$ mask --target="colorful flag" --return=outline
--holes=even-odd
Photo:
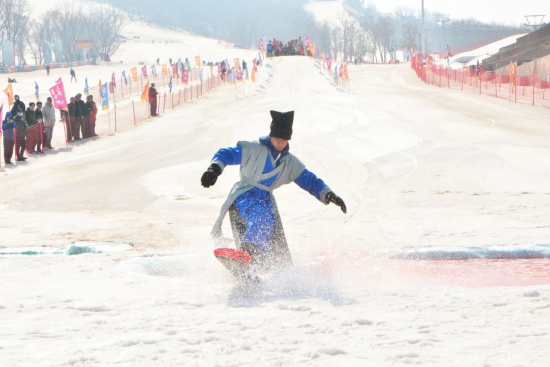
[[[240,68],[236,68],[235,70],[236,76],[236,78],[238,82],[242,82],[243,80],[242,73]]]
[[[240,66],[239,59],[240,58],[235,58],[234,60],[235,70],[239,69],[239,64]]]
[[[141,70],[142,72],[143,77],[146,79],[148,79],[147,69],[146,65],[144,65]]]
[[[165,64],[162,65],[162,71],[163,75],[168,75],[167,66],[166,62]]]
[[[233,68],[232,68],[230,69],[229,70],[229,83],[232,84],[236,84],[235,72]]]
[[[342,79],[343,77],[343,63],[341,66],[340,64],[338,79]]]
[[[332,63],[332,57],[333,56],[329,55],[327,61],[327,68],[329,71],[333,69],[331,69]]]
[[[246,68],[245,71],[245,80],[248,80],[249,79],[249,75],[248,68]]]
[[[189,77],[189,69],[184,69],[182,73],[182,77],[181,84],[184,85],[188,85]]]
[[[154,65],[152,65],[152,76],[153,74],[156,78],[157,76],[156,66]]]
[[[53,100],[54,108],[56,108],[62,110],[66,110],[68,107],[65,93],[64,86],[60,78],[53,87],[49,89],[51,95]]]
[[[134,80],[136,82],[138,81],[138,77],[137,68],[136,66],[135,68],[131,69],[131,73]]]
[[[125,73],[125,71],[122,72],[122,76],[124,79],[125,85],[129,84],[128,83]]]
[[[86,76],[85,80],[84,95],[89,95],[89,93],[88,80]]]
[[[264,50],[264,45],[263,40],[262,38],[259,42],[259,49],[262,53]]]
[[[108,90],[108,83],[105,83],[101,88],[100,95],[102,102],[102,108],[103,110],[107,110],[109,109]]]
[[[211,77],[214,77],[213,72],[213,64],[210,65],[211,69]]]
[[[256,80],[255,73],[253,70],[251,77],[252,82],[255,82]]]
[[[169,94],[172,94],[172,90],[173,86],[172,81],[172,76],[170,76],[169,87]]]
[[[36,81],[35,82],[35,95],[37,102],[40,98],[39,97],[39,87]]]
[[[0,119],[3,119],[4,118],[3,113],[3,102],[2,105],[0,107]],[[0,136],[2,136],[2,128],[0,125]]]
[[[479,80],[480,76],[481,66],[479,60],[477,60],[476,71],[476,76]]]
[[[195,59],[197,67],[200,67],[201,65],[200,56],[196,56]]]
[[[516,72],[516,68],[512,61],[511,63],[510,61],[510,82],[512,87],[514,87],[514,82]]]
[[[344,64],[342,69],[343,73],[343,77],[344,76],[346,80],[349,80],[348,71],[347,64]]]
[[[186,68],[190,70],[191,68],[191,66],[189,60],[187,60],[185,64]],[[181,69],[183,69],[183,63],[181,63]]]
[[[175,64],[172,64],[172,73],[178,75],[178,68],[177,63],[173,63]]]
[[[115,87],[116,87],[116,85],[115,72],[113,72],[112,75],[112,86]]]
[[[199,75],[200,80],[202,83],[203,77],[203,69],[201,68],[198,73]]]
[[[222,62],[218,63],[218,75],[221,75],[222,73],[222,67],[221,63]]]
[[[8,96],[9,106],[13,105],[14,101],[14,98],[12,85],[10,82],[7,87],[3,92]]]
[[[338,82],[338,68],[339,67],[335,66],[334,77],[334,81],[337,82]]]
[[[149,81],[148,81],[143,91],[141,96],[141,100],[142,102],[146,102],[148,101],[149,87]]]

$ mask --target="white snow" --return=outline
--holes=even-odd
[[[517,35],[510,36],[484,46],[478,48],[474,50],[457,54],[451,57],[448,62],[447,59],[443,59],[436,61],[436,64],[446,66],[449,64],[452,69],[461,69],[465,66],[475,66],[479,60],[481,65],[481,61],[499,52],[499,49],[515,43],[517,39],[525,35],[526,34],[519,34]],[[464,64],[462,60],[468,60],[470,60]],[[458,61],[462,58],[461,62]]]
[[[313,60],[299,56],[272,60],[261,71],[260,82],[236,99],[234,86],[223,87],[164,116],[72,148],[29,159],[27,164],[1,169],[0,192],[0,342],[1,366],[48,365],[219,366],[400,366],[407,363],[428,366],[546,366],[549,359],[550,287],[547,283],[548,258],[515,260],[525,267],[512,267],[510,261],[494,261],[487,269],[474,261],[422,261],[391,259],[391,253],[486,250],[499,247],[544,250],[527,244],[548,244],[550,200],[549,126],[547,110],[453,90],[443,90],[420,83],[408,65],[350,66],[350,93],[335,88]],[[261,286],[240,286],[212,255],[213,246],[209,234],[223,200],[238,177],[238,168],[227,168],[214,187],[206,191],[198,182],[216,149],[268,133],[270,109],[297,111],[291,150],[347,202],[348,214],[344,215],[334,206],[324,206],[293,184],[275,192],[296,267],[265,277]],[[77,74],[110,75],[112,65],[78,69]],[[95,250],[71,256],[56,256],[74,244]],[[143,44],[143,55],[165,52],[158,44]],[[213,42],[202,51],[219,58],[225,54]],[[492,279],[522,281],[514,286],[487,285]],[[34,75],[21,73],[24,84],[31,85]],[[23,251],[30,248],[38,253],[22,256]]]

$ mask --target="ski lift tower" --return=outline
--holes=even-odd
[[[528,22],[524,24],[525,26],[533,28],[533,32],[534,31],[547,24],[543,22],[545,15],[526,15],[525,17],[527,21]]]
[[[450,21],[450,19],[449,14],[441,14],[436,17],[436,22],[442,24],[442,28],[443,46],[444,48],[447,43],[446,44],[445,33],[445,23]]]

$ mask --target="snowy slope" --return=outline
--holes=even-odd
[[[517,39],[525,35],[526,34],[520,34],[511,36],[492,43],[474,50],[458,54],[450,58],[449,64],[452,69],[462,69],[464,64],[465,63],[457,61],[461,59],[472,59],[464,65],[466,66],[477,65],[478,60],[481,65],[481,61],[499,52],[499,49],[507,46],[516,42]],[[437,64],[447,66],[448,64],[447,60],[440,60],[435,62]]]
[[[0,255],[2,287],[0,295],[0,360],[3,366],[47,365],[198,366],[399,366],[418,363],[427,366],[545,366],[549,358],[550,285],[545,284],[549,260],[481,263],[463,261],[447,263],[392,259],[384,254],[477,253],[504,245],[547,243],[550,236],[547,219],[550,212],[547,111],[453,90],[444,91],[419,83],[407,65],[350,67],[351,93],[337,90],[311,59],[288,57],[270,61],[261,71],[261,81],[248,97],[236,99],[234,87],[223,87],[167,115],[58,154],[50,154],[14,168],[2,169],[0,212],[1,227],[0,246],[13,253],[13,248],[58,249],[77,241],[88,249],[79,255],[49,254],[30,256]],[[296,267],[268,279],[260,289],[241,288],[213,257],[209,234],[222,202],[238,177],[238,169],[229,166],[213,188],[206,190],[198,182],[216,149],[268,133],[270,109],[297,111],[291,150],[348,203],[348,215],[321,203],[292,184],[275,192]],[[547,253],[548,246],[523,246],[514,250]],[[115,240],[130,245],[121,247],[104,248]]]

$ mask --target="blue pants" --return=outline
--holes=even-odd
[[[267,252],[271,251],[271,239],[275,223],[275,218],[273,205],[268,193],[260,189],[254,189],[240,196],[236,200],[236,205],[242,217],[248,224],[244,237],[243,242],[253,244],[261,248],[262,251]]]

